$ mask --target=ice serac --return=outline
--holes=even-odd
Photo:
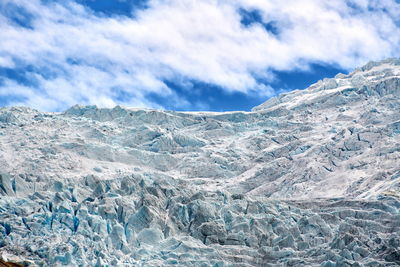
[[[347,75],[339,74],[334,79],[324,79],[304,90],[291,92],[271,99],[249,112],[180,112],[125,108],[104,109],[93,106],[75,106],[62,113],[46,113],[22,107],[0,108],[0,255],[3,262],[13,262],[30,266],[313,266],[399,266],[400,259],[400,59],[369,63]]]

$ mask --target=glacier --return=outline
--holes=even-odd
[[[112,109],[76,105],[63,112],[42,112],[24,107],[5,107],[0,110],[0,262],[13,262],[25,266],[320,266],[400,266],[400,58],[369,63],[349,74],[338,74],[334,78],[321,80],[308,88],[279,95],[254,108],[251,112],[178,112],[163,110],[137,109],[118,106]]]

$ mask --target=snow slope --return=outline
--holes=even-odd
[[[391,59],[379,62],[372,62],[348,75],[338,74],[334,79],[324,79],[304,90],[291,92],[271,99],[249,112],[179,112],[124,108],[102,109],[95,106],[75,106],[62,113],[45,113],[23,107],[1,108],[0,116],[0,253],[3,257],[33,265],[107,266],[267,266],[394,266],[400,263],[400,163],[400,59]]]

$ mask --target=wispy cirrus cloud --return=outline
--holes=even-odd
[[[102,13],[79,1],[3,0],[0,4],[0,94],[1,104],[22,104],[45,110],[62,110],[76,103],[112,106],[119,104],[142,107],[164,107],[186,109],[207,108],[206,100],[190,101],[186,95],[193,89],[193,81],[211,85],[219,90],[269,97],[275,93],[270,84],[276,77],[274,72],[305,69],[313,63],[329,64],[348,69],[367,61],[400,55],[399,5],[395,0],[375,1],[341,1],[291,0],[282,2],[277,0],[209,0],[193,1],[187,0],[171,1],[150,0],[130,13]],[[171,82],[177,84],[177,80],[182,88],[179,92],[171,86]],[[154,95],[169,103],[155,101]]]

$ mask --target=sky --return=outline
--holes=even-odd
[[[124,106],[189,111],[215,111],[248,110],[281,93],[305,88],[321,79],[334,76],[338,73],[348,73],[370,61],[400,56],[400,0],[202,0],[0,0],[0,106],[26,106],[45,111],[62,111],[76,104],[104,107]]]

